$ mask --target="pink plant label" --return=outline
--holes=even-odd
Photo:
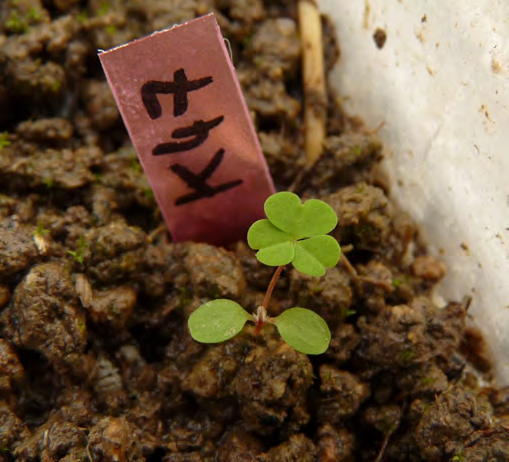
[[[175,243],[182,241],[204,242],[221,245],[245,238],[249,226],[256,220],[264,216],[263,205],[266,198],[274,192],[274,187],[231,61],[215,17],[212,14],[98,54],[123,119]]]

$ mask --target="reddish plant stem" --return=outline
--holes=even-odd
[[[382,462],[384,454],[390,438],[392,434],[392,432],[388,432],[384,440],[381,448],[379,452],[375,462]]]
[[[261,332],[262,328],[264,324],[264,322],[260,320],[259,319],[256,323],[255,332],[254,330],[254,335],[259,335]]]
[[[277,281],[281,273],[284,268],[284,265],[278,267],[273,276],[268,287],[262,306],[267,310],[269,302],[270,302],[271,296],[274,289]]]
[[[259,335],[264,325],[268,319],[267,312],[267,308],[271,298],[272,293],[274,289],[278,279],[284,267],[285,266],[279,266],[275,272],[270,282],[262,304],[257,310],[256,323],[256,327],[254,333],[255,335]]]

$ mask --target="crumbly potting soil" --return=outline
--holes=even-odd
[[[480,386],[478,378],[491,379],[491,362],[481,337],[466,325],[468,298],[438,307],[432,291],[447,269],[427,253],[415,224],[391,202],[379,164],[384,152],[374,133],[343,113],[336,97],[330,92],[326,149],[314,169],[294,183],[305,164],[302,124],[301,48],[294,1],[230,0],[2,0],[0,7],[0,239],[0,457],[5,461],[317,461],[390,461],[509,461],[509,390]],[[231,47],[238,75],[266,157],[279,190],[293,186],[304,198],[315,197],[328,201],[340,218],[335,232],[348,257],[320,279],[303,276],[288,267],[278,283],[269,311],[275,315],[294,305],[314,309],[325,318],[333,333],[330,349],[323,355],[309,358],[286,345],[269,325],[259,337],[250,328],[224,344],[205,346],[190,339],[186,319],[197,306],[213,298],[230,298],[255,311],[274,270],[261,265],[244,242],[225,249],[202,244],[172,244],[125,130],[95,53],[211,11],[215,12]],[[339,53],[330,24],[324,19],[326,66],[331,67]]]

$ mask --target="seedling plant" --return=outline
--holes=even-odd
[[[78,244],[78,249],[74,251],[72,250],[67,250],[67,253],[71,255],[72,256],[74,261],[82,265],[83,265],[84,261],[84,254],[86,249],[88,245],[86,238],[84,236],[80,236]]]
[[[341,252],[339,244],[332,236],[328,235],[337,225],[337,215],[329,205],[322,201],[314,199],[308,200],[303,205],[298,195],[288,192],[280,192],[269,197],[263,205],[267,219],[258,220],[250,227],[247,237],[248,243],[251,248],[258,251],[256,257],[262,263],[277,268],[271,280],[262,304],[252,315],[236,302],[225,299],[212,300],[202,305],[191,314],[188,323],[191,335],[197,341],[203,343],[220,343],[237,335],[248,321],[255,323],[255,334],[259,334],[266,323],[275,325],[284,341],[300,352],[307,354],[321,354],[327,350],[332,335],[324,319],[311,310],[299,307],[289,308],[277,317],[269,317],[267,309],[276,283],[284,267],[291,263],[295,269],[304,274],[316,277],[324,276],[326,269],[333,267],[338,263]]]

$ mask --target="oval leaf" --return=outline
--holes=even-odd
[[[321,235],[297,242],[295,246],[295,255],[292,263],[297,270],[305,274],[312,276],[319,277],[324,275],[326,267],[330,268],[335,266],[338,262],[340,257],[341,251],[340,247],[336,240],[332,237],[327,235]]]
[[[248,245],[253,249],[257,250],[265,248],[273,245],[291,241],[291,237],[286,233],[277,228],[267,219],[257,220],[249,229],[247,236]]]
[[[217,343],[222,342],[231,338],[238,334],[242,329],[247,320],[251,320],[251,315],[244,310],[238,303],[225,299],[219,299],[205,303],[193,312],[189,318],[188,323],[191,335],[196,341],[203,343]]]
[[[256,254],[257,259],[261,262],[269,266],[280,266],[285,265],[291,262],[294,258],[295,254],[294,250],[295,244],[292,242],[285,242],[287,243],[278,244],[262,249]]]
[[[324,353],[327,349],[329,345],[331,337],[330,331],[324,319],[314,312],[307,309],[297,307],[286,310],[279,316],[272,321],[276,326],[283,340],[299,352],[310,355],[315,355]]]

